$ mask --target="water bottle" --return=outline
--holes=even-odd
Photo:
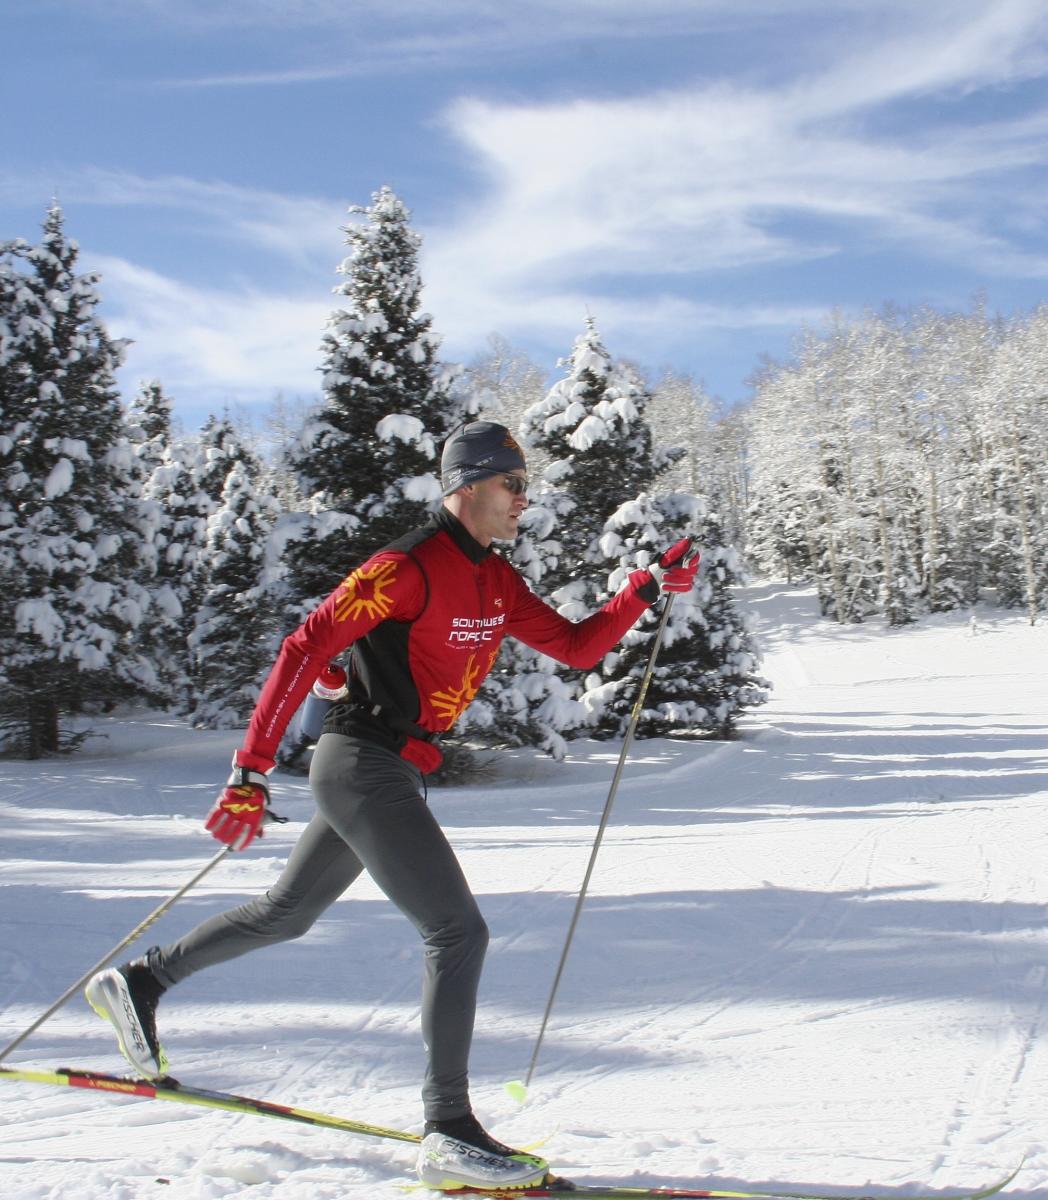
[[[325,719],[333,703],[346,695],[348,690],[346,671],[336,663],[330,663],[319,675],[303,705],[299,721],[300,735],[314,742],[320,737]]]

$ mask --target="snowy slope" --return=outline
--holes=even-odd
[[[891,1197],[915,1182],[937,1191],[990,1180],[1028,1156],[1009,1196],[1048,1196],[1048,946],[1045,931],[1048,770],[1048,629],[993,610],[936,618],[915,629],[840,628],[818,621],[811,593],[767,585],[747,595],[760,622],[774,697],[733,744],[641,742],[624,778],[526,1106],[518,1106],[500,1086],[525,1071],[618,750],[607,743],[578,744],[564,766],[524,753],[501,755],[494,781],[431,794],[493,928],[473,1063],[475,1107],[503,1139],[520,1143],[546,1138],[543,1151],[562,1171],[590,1181],[857,1186],[872,1182]],[[70,760],[0,764],[0,1048],[215,851],[200,824],[237,736],[196,733],[166,718],[101,721],[104,737]],[[418,951],[413,931],[366,880],[304,939],[198,975],[163,1000],[160,1026],[176,1074],[192,1081],[387,1125],[419,1129]],[[412,1164],[411,1147],[250,1117],[8,1082],[0,1084],[0,1194],[8,1200],[358,1199],[399,1196]],[[159,923],[147,941],[163,940],[272,880],[310,807],[304,782],[283,776],[275,794],[292,822],[217,869]],[[11,1064],[123,1068],[105,1027],[78,998],[14,1053]]]

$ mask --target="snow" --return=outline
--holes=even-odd
[[[383,417],[376,425],[376,434],[382,441],[391,441],[395,439],[410,444],[418,444],[422,439],[425,433],[423,423],[417,418],[408,414],[394,413]]]
[[[742,605],[756,615],[775,692],[732,743],[637,742],[623,777],[526,1104],[516,1104],[502,1084],[524,1075],[620,747],[610,742],[571,742],[563,764],[523,750],[500,754],[481,783],[429,792],[493,929],[473,1057],[473,1102],[500,1138],[536,1142],[559,1169],[582,1180],[858,1189],[896,1197],[914,1185],[939,1192],[990,1181],[1027,1159],[1008,1195],[1025,1200],[1048,1195],[1048,1141],[1042,1116],[1048,1087],[1048,977],[1044,814],[1048,797],[1048,628],[992,608],[937,616],[916,627],[835,626],[818,619],[812,592],[768,584],[748,590]],[[176,719],[137,712],[98,720],[96,737],[75,757],[0,764],[0,820],[6,855],[0,898],[1,1049],[128,931],[215,853],[200,823],[227,766],[237,733],[192,731]],[[159,1021],[175,1074],[193,1082],[386,1125],[420,1128],[419,945],[410,927],[365,879],[300,942],[272,948],[195,976],[163,999]],[[0,1084],[0,1193],[8,1200],[225,1200],[373,1200],[401,1195],[413,1167],[411,1147],[254,1117],[7,1082]],[[275,806],[292,819],[242,855],[226,860],[155,925],[139,946],[166,939],[270,883],[311,809],[304,780],[277,775]],[[123,1069],[107,1029],[77,997],[12,1054],[8,1064]]]
[[[15,607],[15,627],[19,632],[30,633],[40,640],[44,645],[55,646],[60,644],[65,633],[65,623],[56,611],[49,599],[43,597],[34,599],[19,601]]]
[[[442,491],[440,483],[433,474],[425,474],[427,475],[405,478],[400,482],[400,489],[405,499],[422,503],[436,505],[441,501]]]
[[[597,442],[608,437],[608,428],[605,422],[597,416],[589,414],[581,423],[568,439],[570,446],[579,451],[587,451]]]

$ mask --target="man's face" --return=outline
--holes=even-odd
[[[513,540],[517,537],[519,518],[528,504],[526,490],[514,491],[518,486],[513,480],[526,481],[526,473],[522,468],[511,472],[501,473],[476,482],[463,490],[469,494],[463,519],[477,541],[486,546],[493,540]]]

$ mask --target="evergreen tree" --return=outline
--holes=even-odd
[[[0,475],[4,499],[0,519],[0,717],[5,744],[32,758],[61,749],[67,742],[60,728],[60,715],[148,694],[156,682],[153,670],[135,642],[149,604],[136,506],[127,502],[134,489],[134,460],[113,378],[120,353],[97,317],[97,276],[77,274],[78,246],[65,237],[62,213],[56,204],[48,213],[40,245],[11,241],[0,246]]]
[[[512,555],[517,566],[572,619],[579,619],[617,593],[630,570],[643,566],[688,532],[708,542],[715,563],[728,556],[720,530],[706,514],[703,499],[684,493],[654,495],[662,475],[680,457],[679,447],[656,447],[646,415],[651,396],[633,367],[613,361],[591,321],[575,345],[565,378],[524,415],[525,442],[542,448],[549,461]],[[506,740],[511,740],[514,723],[520,739],[532,741],[555,753],[563,751],[563,738],[591,728],[602,736],[622,736],[659,619],[649,612],[588,677],[515,646],[504,653],[477,700],[488,704],[494,725],[504,718]],[[718,598],[708,615],[684,600],[675,607],[638,731],[641,736],[665,733],[730,732],[742,706],[763,699],[763,683],[752,674],[756,660],[743,625],[729,602],[722,606]],[[714,599],[713,575],[703,594]]]
[[[234,460],[228,473],[218,509],[208,518],[204,554],[208,567],[208,589],[195,613],[194,627],[187,640],[193,664],[195,710],[191,716],[194,725],[211,728],[230,728],[245,725],[257,699],[260,680],[272,663],[278,638],[278,625],[266,600],[267,539],[280,513],[276,498],[255,489],[249,463]]]
[[[127,419],[131,440],[135,445],[145,447],[139,454],[140,458],[155,465],[159,464],[172,438],[172,403],[157,380],[142,383],[128,408]]]
[[[613,361],[590,318],[585,332],[577,338],[563,379],[557,382],[543,400],[526,411],[522,426],[527,446],[539,448],[550,463],[543,478],[550,491],[558,493],[556,538],[559,548],[549,545],[549,565],[542,580],[548,591],[576,617],[590,610],[596,598],[604,592],[603,580],[596,579],[584,567],[602,562],[599,544],[604,525],[624,500],[650,489],[655,479],[680,455],[678,449],[655,451],[650,425],[642,417],[650,396],[634,370]]]
[[[209,505],[194,476],[192,467],[193,451],[179,439],[166,446],[161,462],[155,466],[144,487],[144,498],[158,515],[155,537],[156,561],[153,587],[157,611],[150,631],[159,668],[167,694],[167,703],[175,712],[188,712],[193,704],[192,663],[186,639],[194,623],[195,599],[202,591],[201,578],[205,570],[202,558]]]
[[[157,554],[154,590],[157,602],[157,618],[153,631],[169,701],[176,711],[191,713],[198,707],[199,660],[191,645],[211,586],[212,563],[208,543],[208,522],[222,505],[225,482],[234,466],[240,464],[252,479],[261,475],[260,463],[228,419],[210,416],[197,437],[169,442],[144,489],[145,499],[157,507],[161,513],[155,537]]]
[[[179,575],[164,567],[162,556],[167,547],[170,516],[162,488],[158,495],[157,480],[163,478],[172,454],[172,403],[156,380],[140,385],[127,411],[126,419],[133,460],[128,501],[135,505],[142,534],[141,549],[146,570],[145,581],[151,596],[151,618],[140,631],[139,644],[154,664],[165,704],[169,701],[173,683],[178,677],[178,668],[171,663],[169,652],[175,626],[183,611],[172,581],[177,583]]]
[[[220,418],[212,414],[206,420],[196,440],[196,459],[194,473],[197,483],[210,502],[209,517],[222,502],[230,470],[236,465],[242,465],[256,480],[262,472],[261,460],[250,446],[243,433],[237,429],[227,414]]]
[[[652,477],[668,456],[654,454],[650,429],[638,419],[647,396],[633,370],[614,364],[591,319],[564,364],[568,372],[543,399],[526,410],[520,428],[530,458],[547,464],[541,479],[535,481],[511,558],[538,591],[571,620],[580,620],[607,598],[600,543],[604,523],[634,486]],[[497,744],[535,744],[559,758],[566,752],[565,736],[585,726],[590,716],[580,701],[583,676],[512,640],[506,644],[461,726],[463,732]]]
[[[702,558],[699,580],[692,593],[675,597],[637,725],[637,736],[732,737],[743,710],[766,702],[769,685],[758,673],[759,657],[745,617],[737,609],[731,591],[745,581],[740,558],[725,536],[718,518],[708,512],[701,497],[673,492],[653,497],[643,496],[623,506],[607,524],[602,544],[610,561],[618,561],[609,578],[609,589],[616,590],[632,567],[647,564],[681,536],[692,536]],[[605,657],[599,674],[592,677],[582,699],[593,715],[598,736],[624,736],[650,656],[652,639],[662,610],[658,611],[650,613],[624,637],[620,649]]]
[[[338,583],[346,571],[404,532],[424,522],[440,501],[439,452],[445,437],[465,418],[469,403],[456,389],[456,372],[442,366],[437,357],[439,340],[432,330],[430,316],[420,310],[421,281],[417,266],[420,239],[410,226],[410,211],[388,187],[374,194],[371,206],[350,209],[365,220],[344,230],[351,252],[339,269],[346,280],[335,289],[345,305],[331,316],[323,341],[323,399],[290,459],[311,519],[297,517],[286,543],[289,601],[287,622],[295,622]]]

